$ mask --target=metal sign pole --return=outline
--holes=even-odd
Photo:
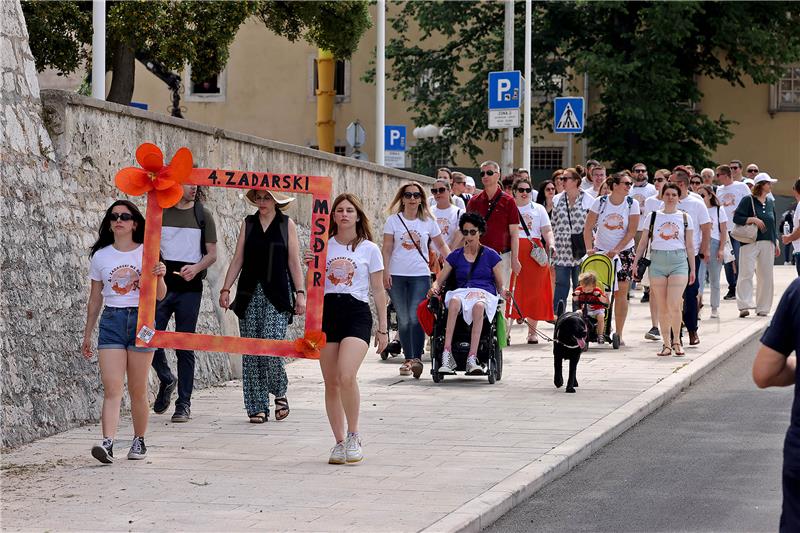
[[[505,23],[504,46],[504,71],[512,71],[514,67],[514,4],[513,0],[505,0]],[[501,175],[510,175],[512,170],[514,150],[514,127],[504,129],[503,140],[503,146],[501,162]]]

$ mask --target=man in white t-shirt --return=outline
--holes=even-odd
[[[728,165],[730,169],[732,179],[736,182],[740,182],[744,179],[743,172],[743,165],[741,161],[736,159],[730,161]]]
[[[729,225],[729,233],[733,228],[733,215],[735,211],[742,199],[750,195],[750,190],[747,185],[739,181],[733,180],[733,173],[731,167],[727,165],[719,165],[716,170],[716,176],[719,183],[716,194],[726,213],[728,220],[731,221]],[[729,237],[735,260],[734,262],[726,263],[724,267],[726,278],[728,285],[728,290],[723,300],[736,300],[736,286],[738,278],[738,272],[737,268],[741,243],[734,238],[729,234]]]
[[[700,229],[693,232],[693,240],[695,256],[695,272],[698,272],[700,260],[708,263],[710,251],[711,218],[703,200],[689,194],[690,173],[685,167],[679,166],[673,170],[670,180],[678,185],[681,190],[681,195],[677,208],[687,213],[693,222],[693,227]],[[683,321],[689,335],[690,345],[699,345],[698,326],[699,301],[698,297],[699,289],[699,279],[695,279],[694,283],[688,285],[684,293]]]
[[[582,179],[580,184],[580,188],[585,191],[591,189],[593,189],[594,185],[591,177],[591,173],[593,168],[600,165],[598,161],[591,159],[586,162],[585,169],[586,175]]]
[[[583,190],[596,199],[599,195],[599,192],[603,184],[607,180],[606,169],[603,165],[598,165],[593,167],[590,174],[591,178],[592,186],[589,188]]]
[[[647,167],[642,163],[637,163],[633,165],[632,176],[634,183],[630,190],[629,195],[635,199],[641,207],[643,207],[647,198],[648,198],[657,194],[656,187],[648,181]]]

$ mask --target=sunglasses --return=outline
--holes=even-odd
[[[758,173],[758,169],[749,169],[748,168],[747,173]]]
[[[474,229],[469,229],[471,230],[463,229],[459,231],[461,231],[462,235],[467,236],[474,236],[478,234],[480,230]]]
[[[730,168],[736,170],[736,169],[740,169],[741,167],[734,165],[730,165]]]
[[[633,172],[636,173],[645,173],[648,171],[645,169],[634,169]]]
[[[438,188],[431,188],[431,192],[434,194],[439,194],[447,192],[448,189],[445,187],[442,187]]]
[[[530,188],[521,188],[521,187],[516,189],[518,193],[527,194],[529,193],[533,190]]]
[[[422,193],[418,192],[404,192],[403,194],[403,198],[408,199],[412,199],[412,198],[416,199],[420,199],[422,197]]]
[[[453,183],[456,184],[462,184],[467,183],[463,180],[454,180]]]
[[[653,179],[655,180],[653,181],[657,183],[668,181],[665,178],[661,177]]]
[[[129,213],[111,213],[109,216],[110,221],[115,221],[120,220],[125,222],[130,221],[134,219],[133,215]]]
[[[488,171],[481,171],[480,174],[481,177],[488,176],[492,176],[498,172],[491,170]]]
[[[569,178],[563,177],[559,177],[555,179],[558,181],[565,181]]]
[[[701,185],[702,183],[702,181],[692,180],[690,183],[693,185]]]
[[[632,187],[633,183],[632,181],[619,181],[617,183],[626,187]]]
[[[545,190],[547,192],[551,191],[555,191],[555,187],[546,187]]]

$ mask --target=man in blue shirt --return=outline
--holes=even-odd
[[[800,396],[798,389],[796,375],[797,368],[796,357],[800,350],[800,283],[800,279],[796,279],[785,292],[776,310],[771,323],[761,338],[762,345],[753,364],[753,378],[759,388],[795,385],[794,401],[792,407],[790,427],[787,432],[784,444],[783,479],[783,501],[780,528],[780,532],[789,532],[800,531]]]

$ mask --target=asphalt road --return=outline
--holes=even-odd
[[[788,426],[792,397],[792,388],[760,390],[752,383],[751,365],[759,344],[753,341],[665,407],[644,420],[566,475],[546,487],[505,515],[487,530],[498,532],[570,531],[606,532],[703,531],[777,531],[781,502],[780,475],[783,437]]]

